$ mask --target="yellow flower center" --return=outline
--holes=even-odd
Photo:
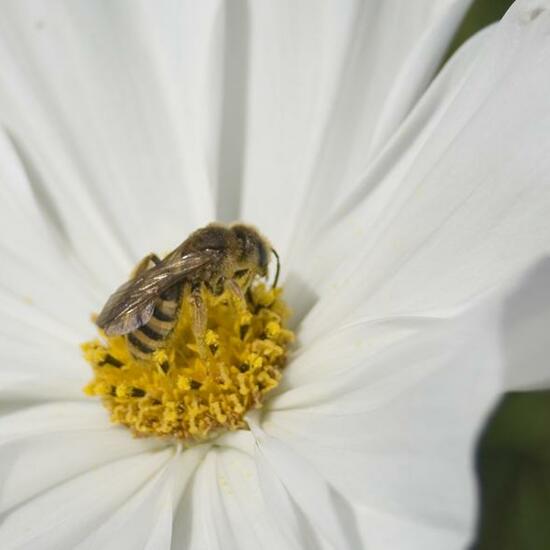
[[[138,436],[169,436],[190,442],[208,439],[223,431],[247,428],[244,416],[249,409],[260,407],[266,394],[278,385],[286,360],[286,350],[293,337],[292,332],[284,328],[284,322],[288,316],[288,310],[281,298],[281,289],[268,289],[262,284],[257,284],[247,294],[247,309],[243,308],[227,290],[220,297],[204,291],[208,314],[205,351],[198,348],[192,329],[193,309],[186,299],[182,300],[177,325],[163,347],[144,360],[134,357],[130,351],[125,336],[106,337],[101,333],[101,338],[82,344],[85,357],[92,367],[95,377],[83,390],[89,396],[100,396],[110,413],[112,422],[127,426]]]

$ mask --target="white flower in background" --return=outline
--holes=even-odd
[[[425,92],[468,2],[244,2],[13,2],[2,3],[0,23],[0,328],[1,334],[0,503],[2,548],[301,549],[448,549],[465,547],[475,520],[475,491],[471,469],[473,443],[486,413],[505,389],[548,382],[548,370],[534,361],[545,353],[530,340],[544,319],[520,308],[531,329],[523,334],[509,303],[501,300],[550,247],[550,2],[518,1],[502,21],[466,44]],[[89,317],[146,253],[172,249],[194,229],[214,219],[240,219],[257,225],[273,242],[282,257],[287,300],[296,313],[297,346],[275,396],[249,418],[251,431],[233,432],[185,451],[160,439],[134,439],[128,430],[110,424],[104,407],[81,393],[91,374],[78,345],[95,334]],[[508,371],[528,356],[530,372]]]

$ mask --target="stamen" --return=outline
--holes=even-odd
[[[244,416],[249,409],[261,407],[265,396],[279,383],[286,360],[287,348],[293,337],[292,332],[283,327],[289,312],[281,298],[281,289],[267,289],[262,283],[246,292],[247,310],[243,309],[228,291],[217,297],[208,291],[204,293],[208,314],[207,329],[204,340],[207,351],[197,345],[192,329],[193,309],[186,299],[182,301],[178,322],[173,332],[159,349],[144,359],[134,357],[128,347],[127,339],[123,336],[107,337],[102,333],[100,338],[83,344],[82,349],[94,372],[94,379],[83,389],[87,395],[100,397],[111,414],[111,421],[129,427],[137,436],[158,436],[173,437],[189,442],[208,439],[226,430],[246,429]]]

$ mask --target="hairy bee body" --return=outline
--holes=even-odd
[[[113,293],[96,320],[97,325],[105,330],[108,336],[125,335],[132,354],[140,358],[145,358],[162,347],[175,327],[181,302],[187,297],[193,308],[193,331],[200,347],[206,328],[207,313],[202,295],[203,289],[217,295],[228,289],[244,302],[244,293],[255,277],[267,277],[269,261],[273,250],[267,240],[254,228],[243,224],[224,225],[211,224],[194,232],[179,246],[161,260],[154,254],[147,256],[137,267],[132,278]],[[279,268],[277,263],[277,267],[276,284]]]

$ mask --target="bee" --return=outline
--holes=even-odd
[[[275,256],[277,264],[273,287],[277,285],[280,269],[279,257],[268,241],[253,227],[238,222],[228,226],[212,223],[195,231],[181,244],[161,260],[156,254],[149,254],[138,264],[131,279],[118,288],[109,298],[97,318],[96,323],[108,336],[125,335],[130,351],[135,357],[144,359],[162,347],[177,323],[180,308],[184,298],[188,298],[192,307],[192,330],[200,351],[204,352],[204,338],[207,326],[207,311],[203,296],[204,290],[220,296],[225,290],[231,291],[241,304],[246,305],[245,294],[253,281],[258,277],[267,278],[271,254]]]

